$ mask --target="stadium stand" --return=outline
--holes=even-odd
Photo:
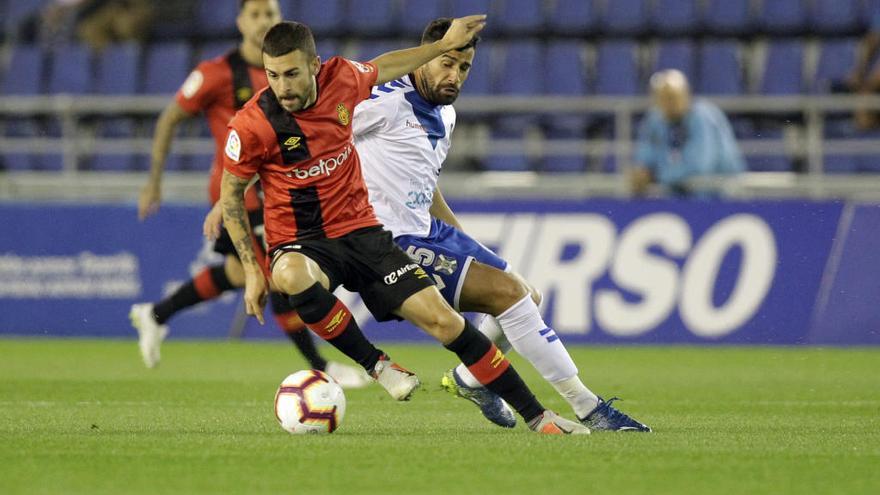
[[[860,37],[880,2],[867,0],[381,0],[374,2],[347,0],[281,0],[286,17],[309,23],[318,38],[318,52],[324,59],[337,54],[367,60],[382,52],[412,45],[427,22],[435,16],[487,12],[492,16],[463,94],[472,98],[496,95],[523,98],[536,95],[571,97],[611,98],[606,108],[579,113],[506,114],[505,109],[459,112],[461,123],[497,139],[522,142],[518,152],[468,162],[477,169],[565,171],[618,170],[614,160],[595,167],[586,156],[522,153],[522,148],[541,149],[541,142],[553,143],[589,139],[615,139],[615,99],[645,96],[648,76],[658,69],[675,68],[685,72],[698,94],[720,97],[828,95],[838,88],[852,65]],[[36,12],[44,2],[0,2],[0,28],[4,34],[0,70],[1,97],[51,95],[169,95],[176,91],[196,61],[225,53],[235,44],[236,2],[191,0],[191,16],[178,25],[156,27],[151,41],[143,45],[121,44],[96,54],[77,44],[50,49],[17,41],[17,25]],[[746,141],[775,142],[791,150],[791,136],[804,135],[804,112],[796,109],[793,114],[737,111],[730,117],[738,137]],[[77,126],[100,141],[150,137],[153,116],[125,113],[100,117],[84,115],[74,119]],[[0,114],[2,137],[28,140],[42,136],[61,137],[64,127],[44,112],[30,112],[15,118]],[[142,151],[104,156],[86,151],[77,162],[86,170],[144,170],[148,162]],[[828,111],[820,134],[827,139],[875,137],[854,127],[848,111]],[[751,170],[803,171],[803,155],[748,153]],[[873,155],[824,154],[829,172],[839,173],[872,170]],[[57,168],[48,154],[3,153],[3,167],[18,170]],[[202,155],[173,155],[170,169],[201,170]],[[206,138],[205,126],[189,126],[183,131],[188,137]],[[640,111],[632,111],[630,126],[631,130]]]

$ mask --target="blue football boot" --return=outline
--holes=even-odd
[[[619,399],[615,397],[605,401],[600,397],[598,406],[584,418],[579,418],[580,422],[592,430],[597,431],[628,431],[651,432],[651,428],[635,420],[612,406],[612,402]]]
[[[475,388],[465,385],[454,369],[450,369],[445,373],[441,379],[441,386],[447,391],[459,397],[469,400],[479,407],[484,417],[496,425],[508,428],[513,428],[516,423],[516,418],[510,406],[497,395],[484,387],[477,387]]]

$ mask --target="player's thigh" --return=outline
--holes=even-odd
[[[441,295],[435,286],[429,286],[409,296],[394,313],[422,329],[444,344],[452,342],[461,332],[464,327],[464,318],[452,308]]]
[[[316,261],[299,252],[283,252],[278,254],[273,263],[271,274],[274,285],[282,292],[288,294],[298,294],[312,286],[316,282],[329,289],[330,285],[329,278]]]
[[[479,262],[470,262],[459,297],[459,308],[463,311],[468,311],[486,313],[494,316],[498,316],[526,296],[528,291],[514,274],[499,269]]]
[[[235,287],[243,287],[245,284],[245,279],[243,267],[237,256],[230,254],[226,254],[224,262],[224,271],[228,281]]]

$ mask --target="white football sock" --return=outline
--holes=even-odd
[[[599,398],[583,384],[577,375],[551,384],[557,390],[562,397],[566,399],[572,407],[578,419],[583,419],[598,406]]]
[[[598,397],[586,387],[577,376],[578,370],[566,349],[554,331],[546,325],[538,308],[528,294],[525,297],[502,313],[497,319],[512,347],[532,364],[545,379],[552,384],[560,394],[573,408],[579,417],[583,417],[594,409],[598,403]]]

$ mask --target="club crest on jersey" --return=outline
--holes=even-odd
[[[287,148],[288,152],[300,146],[301,137],[297,136],[291,136],[282,144]]]
[[[228,157],[236,162],[238,162],[240,158],[241,146],[241,142],[239,136],[234,129],[230,131],[228,136],[225,148],[225,152]]]
[[[338,119],[341,125],[346,126],[350,123],[350,113],[344,103],[339,103],[336,108]]]

